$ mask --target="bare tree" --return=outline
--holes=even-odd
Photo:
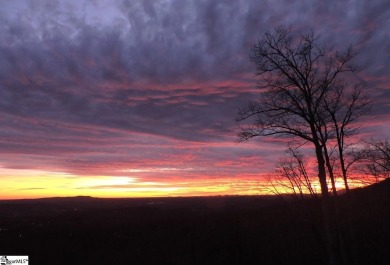
[[[329,165],[327,145],[336,130],[333,124],[330,112],[331,106],[331,99],[337,92],[341,84],[345,85],[341,91],[342,99],[347,99],[351,90],[346,86],[352,83],[346,81],[347,73],[352,73],[358,70],[351,62],[355,55],[350,46],[341,52],[335,51],[321,41],[314,33],[302,34],[293,34],[289,28],[280,27],[275,30],[267,32],[262,40],[258,41],[253,47],[250,57],[256,68],[256,74],[260,77],[258,86],[261,90],[261,96],[257,101],[253,101],[240,111],[237,119],[242,125],[239,135],[240,142],[259,136],[282,136],[302,139],[312,144],[317,162],[318,178],[320,184],[325,228],[327,239],[327,248],[330,264],[337,264],[335,249],[339,249],[334,244],[330,216],[329,192],[327,182],[327,165],[328,173],[333,172]],[[337,108],[333,108],[337,123],[340,124],[339,112],[343,112]],[[345,132],[351,123],[347,122],[343,124]]]
[[[324,109],[326,110],[327,114],[325,118],[325,127],[329,127],[330,138],[336,138],[336,146],[342,175],[346,192],[349,192],[349,188],[347,172],[348,168],[355,162],[357,157],[354,155],[352,160],[346,161],[347,157],[351,157],[348,151],[348,147],[350,146],[347,141],[351,136],[356,136],[358,129],[358,127],[355,122],[362,116],[368,112],[370,106],[370,102],[367,96],[364,95],[363,91],[366,86],[362,83],[355,83],[352,88],[348,86],[344,79],[335,83],[328,96],[324,98]]]
[[[312,178],[309,174],[307,168],[305,158],[302,153],[300,153],[298,149],[290,146],[286,152],[288,156],[282,159],[278,164],[276,170],[276,174],[281,178],[277,185],[283,187],[294,195],[294,198],[300,199],[304,199],[306,194],[309,194],[311,197],[316,198],[318,197],[315,188],[313,187]]]
[[[382,141],[378,140],[374,141],[369,142],[368,148],[364,151],[365,155],[364,156],[367,162],[366,167],[369,173],[375,177],[377,181],[390,178],[390,143],[386,140]]]

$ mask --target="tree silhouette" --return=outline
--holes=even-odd
[[[350,46],[342,51],[335,51],[312,32],[299,34],[291,32],[291,28],[280,27],[272,31],[267,32],[252,48],[250,58],[256,67],[256,75],[260,77],[258,86],[261,90],[260,99],[251,102],[245,107],[240,109],[237,120],[241,125],[239,140],[244,141],[259,136],[279,136],[302,139],[310,143],[313,147],[317,163],[318,177],[321,189],[322,206],[326,238],[326,246],[330,264],[337,264],[342,253],[336,253],[340,247],[336,242],[331,218],[332,212],[327,181],[329,177],[335,190],[333,170],[330,160],[329,150],[331,146],[331,142],[336,140],[340,157],[342,162],[345,138],[356,131],[352,125],[355,120],[363,114],[367,103],[362,93],[361,84],[352,82],[353,73],[359,69],[351,63],[355,54]]]
[[[350,87],[348,83],[343,80],[341,80],[335,83],[328,96],[324,98],[324,108],[327,113],[327,119],[324,124],[325,128],[330,127],[330,138],[336,138],[336,146],[341,173],[344,182],[345,190],[349,193],[349,188],[347,172],[349,166],[355,162],[353,158],[352,161],[347,161],[347,157],[349,157],[348,149],[349,145],[347,139],[356,135],[358,128],[355,122],[357,120],[368,112],[370,106],[370,102],[367,96],[365,96],[364,91],[365,85],[361,83],[357,83]]]
[[[371,174],[378,180],[386,179],[390,178],[390,143],[386,140],[382,141],[377,139],[376,141],[372,140],[369,144],[368,148],[364,149],[364,156],[367,162],[366,165],[367,171]]]
[[[287,192],[290,192],[295,199],[304,199],[307,192],[311,198],[317,199],[317,193],[313,185],[312,177],[309,174],[307,168],[307,163],[303,154],[296,148],[290,145],[286,151],[287,156],[281,159],[277,165],[276,170],[276,174],[278,179],[276,185],[284,187]],[[276,194],[280,194],[277,187],[273,187]]]

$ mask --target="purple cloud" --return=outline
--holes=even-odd
[[[154,168],[149,172],[143,172],[144,178],[189,178],[207,176],[233,176],[261,174],[268,170],[282,153],[283,145],[269,139],[260,139],[244,145],[235,145],[237,127],[234,121],[238,108],[257,95],[254,69],[248,58],[249,47],[268,29],[281,25],[291,25],[298,30],[312,29],[326,41],[330,41],[340,48],[354,43],[359,53],[356,61],[365,68],[358,77],[367,81],[369,93],[377,103],[366,121],[376,121],[372,128],[382,137],[388,137],[390,105],[389,83],[390,49],[388,44],[390,5],[387,1],[299,1],[171,1],[10,1],[3,3],[0,12],[0,119],[2,126],[0,133],[0,159],[2,167],[40,169],[85,174],[103,172],[108,175],[115,175],[129,168]],[[170,166],[178,171],[157,171]]]

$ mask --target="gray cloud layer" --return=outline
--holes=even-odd
[[[235,140],[234,121],[237,108],[253,97],[255,83],[253,68],[248,59],[249,47],[268,29],[280,25],[291,25],[298,30],[312,29],[323,37],[341,47],[354,43],[359,51],[358,62],[366,68],[360,76],[368,82],[374,99],[381,103],[374,108],[373,115],[382,114],[378,127],[389,121],[389,55],[390,3],[386,1],[210,1],[203,0],[193,1],[173,0],[169,1],[35,1],[11,1],[1,3],[0,15],[0,118],[2,125],[0,136],[1,163],[7,167],[38,167],[49,164],[67,171],[81,172],[105,164],[111,165],[133,163],[138,166],[144,161],[162,161],[163,157],[172,155],[175,159],[193,152],[192,148],[179,151],[170,147],[173,143],[184,146],[190,143],[217,145],[212,152],[199,152],[193,155],[200,158],[188,161],[199,167],[212,167],[220,161],[235,158],[232,154],[257,156],[262,154],[254,148],[240,150],[240,146],[223,148],[224,143],[228,146]],[[43,156],[51,157],[40,165]],[[163,148],[155,147],[164,141]],[[17,154],[10,159],[8,154]],[[202,156],[208,159],[205,163]]]

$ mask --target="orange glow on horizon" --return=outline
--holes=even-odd
[[[30,170],[10,169],[0,168],[0,173],[3,177],[0,180],[0,199],[26,199],[50,197],[87,196],[106,198],[157,197],[184,196],[234,195],[253,194],[259,194],[259,191],[244,187],[246,182],[249,186],[253,181],[243,180],[238,183],[231,179],[205,179],[195,180],[190,182],[181,180],[172,181],[168,183],[163,182],[143,181],[139,177],[119,176],[85,176],[75,175],[59,172],[50,172],[35,170]]]
[[[3,177],[0,180],[0,199],[27,199],[53,197],[90,196],[94,197],[109,198],[164,197],[195,196],[243,195],[272,195],[276,193],[290,193],[291,191],[283,186],[282,183],[273,182],[259,177],[255,178],[244,177],[228,178],[213,178],[195,179],[191,181],[175,180],[168,182],[144,181],[140,178],[136,177],[122,176],[83,176],[75,175],[59,172],[50,172],[35,170],[30,170],[10,169],[0,168],[0,173]],[[361,182],[355,181],[350,182],[351,187],[356,187],[365,186]],[[339,190],[343,189],[343,181],[337,180],[336,185]],[[319,185],[315,181],[313,184],[317,193],[319,190]]]

